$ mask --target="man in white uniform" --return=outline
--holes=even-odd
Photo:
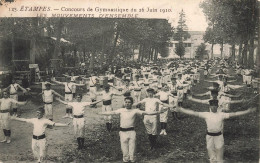
[[[51,84],[49,83],[46,84],[46,89],[41,93],[42,95],[43,100],[44,104],[45,113],[45,117],[50,120],[53,121],[53,104],[52,106],[54,99],[54,95],[59,97],[62,98],[64,97],[62,96],[58,93],[50,88]]]
[[[72,87],[79,86],[85,86],[85,84],[78,84],[71,82],[71,78],[69,77],[66,78],[67,81],[65,82],[61,82],[54,80],[52,81],[59,84],[63,84],[65,87],[65,101],[70,102],[73,100],[73,90],[74,88]],[[73,118],[72,113],[72,108],[71,108],[68,106],[67,105],[66,112],[66,113],[64,117],[62,118]]]
[[[141,98],[141,94],[142,86],[143,82],[139,80],[139,75],[137,75],[135,76],[136,80],[132,82],[134,90],[134,102],[139,102]]]
[[[11,119],[21,121],[33,124],[33,130],[32,145],[32,149],[34,157],[37,158],[38,163],[42,162],[44,159],[46,155],[46,148],[47,142],[46,138],[45,131],[48,126],[63,127],[69,126],[69,124],[57,123],[54,122],[44,118],[44,116],[45,112],[43,107],[41,107],[37,109],[37,118],[26,119],[24,118],[13,118]]]
[[[89,78],[89,89],[90,97],[92,102],[95,102],[97,98],[96,91],[97,90],[96,86],[98,82],[99,78],[97,76],[96,77],[94,72],[93,72],[92,72],[90,77]],[[96,107],[96,105],[91,105],[91,107]]]
[[[15,79],[12,79],[12,84],[11,84],[6,88],[5,89],[5,90],[9,89],[10,97],[11,98],[17,101],[18,101],[18,89],[20,88],[23,92],[23,93],[27,92],[27,90],[18,84]],[[12,105],[13,112],[13,116],[17,116],[18,108],[18,107],[14,102]]]
[[[124,94],[113,93],[115,92],[111,91],[110,92],[110,87],[111,86],[107,85],[105,86],[105,90],[100,93],[99,95],[102,95],[102,99],[103,103],[102,108],[102,112],[111,111],[113,110],[112,105],[112,98],[114,95],[121,96]],[[104,118],[105,122],[106,120],[106,125],[107,131],[111,132],[112,128],[112,116],[110,115],[105,115]]]
[[[167,93],[168,88],[166,84],[164,83],[162,83],[162,91],[158,92],[155,96],[158,96],[161,102],[168,104],[169,104],[169,96],[174,97],[173,95],[168,92]],[[168,110],[160,114],[160,118],[161,130],[160,135],[167,135],[166,131],[168,116]],[[159,105],[160,110],[164,107],[161,105]],[[167,106],[166,109],[168,109]]]
[[[0,99],[0,104],[1,102],[0,109],[0,125],[2,126],[5,138],[4,140],[0,141],[2,143],[6,142],[7,143],[9,144],[11,142],[11,138],[10,121],[10,111],[12,107],[12,105],[24,105],[28,102],[27,101],[23,102],[18,102],[18,101],[11,98],[9,98],[8,93],[7,91],[3,91],[3,98]]]
[[[244,115],[255,111],[256,109],[255,108],[251,108],[247,110],[243,111],[228,113],[218,112],[218,100],[210,100],[209,102],[211,106],[209,112],[197,112],[192,110],[188,110],[183,108],[177,108],[177,110],[183,113],[199,117],[205,119],[207,127],[206,143],[207,145],[208,154],[211,163],[215,162],[219,163],[223,163],[224,162],[223,158],[224,152],[224,145],[223,128],[223,124],[224,120],[229,118],[232,117]]]
[[[123,155],[123,162],[135,162],[135,157],[136,137],[136,133],[134,129],[135,125],[135,119],[137,115],[155,115],[160,113],[164,111],[163,110],[159,111],[143,111],[136,109],[132,109],[133,102],[133,98],[131,97],[126,97],[125,100],[125,108],[121,108],[117,110],[108,112],[103,112],[99,114],[109,115],[118,114],[120,115],[120,133],[119,131],[120,138],[121,148]]]
[[[148,135],[151,146],[151,149],[154,149],[156,144],[157,134],[157,116],[155,115],[145,115],[143,121]],[[170,105],[162,102],[158,99],[153,97],[155,92],[154,89],[150,88],[147,89],[148,96],[149,97],[142,100],[139,102],[132,104],[135,105],[136,105],[144,103],[145,105],[145,111],[155,111],[159,110],[158,108],[158,104],[160,104],[166,107],[174,107]]]
[[[91,104],[95,104],[101,101],[98,101],[93,103],[89,102],[84,102],[80,100],[82,100],[82,96],[81,94],[77,94],[76,97],[77,102],[69,102],[63,101],[59,99],[57,100],[66,105],[67,105],[71,106],[73,110],[73,117],[74,134],[77,139],[78,145],[78,149],[82,149],[84,146],[84,140],[85,126],[84,111],[86,107],[86,106],[90,106]]]

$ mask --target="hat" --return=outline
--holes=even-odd
[[[182,90],[183,88],[183,86],[178,86],[177,88],[178,90]]]
[[[45,85],[48,86],[46,85],[50,86],[52,84],[50,82],[46,82]]]
[[[123,95],[126,97],[127,96],[131,96],[131,92],[130,91],[126,91]]]
[[[147,91],[148,92],[154,92],[156,91],[152,88],[148,88]]]
[[[218,100],[209,100],[210,107],[211,106],[218,106]]]

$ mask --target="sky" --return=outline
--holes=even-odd
[[[170,23],[171,22],[174,27],[176,27],[178,23],[179,18],[179,14],[182,9],[183,9],[186,15],[186,23],[188,27],[188,30],[193,31],[205,31],[207,27],[206,17],[199,6],[199,3],[203,1],[201,0],[173,0],[173,16],[172,15],[169,19],[168,17]]]

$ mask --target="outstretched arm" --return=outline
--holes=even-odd
[[[160,114],[168,110],[169,109],[162,109],[159,111],[142,111],[142,114],[145,115],[155,115]]]
[[[23,105],[27,104],[28,101],[20,102],[16,100],[12,99],[11,98],[11,102],[18,105]]]
[[[62,82],[60,82],[56,80],[52,80],[52,82],[54,82],[58,84],[65,84]]]
[[[75,83],[76,86],[85,86],[85,84],[79,84]]]
[[[3,88],[3,91],[5,91],[9,89],[10,89],[11,85],[7,86],[9,87]]]
[[[228,84],[228,86],[232,89],[236,89],[244,87],[244,85],[234,85]]]
[[[240,94],[236,95],[226,94],[225,93],[226,96],[231,97],[240,97],[242,95]]]
[[[87,104],[84,106],[93,105],[94,105],[105,100],[102,99],[100,100],[95,102],[89,103],[91,104]]]
[[[27,92],[27,90],[18,84],[18,86],[23,92]]]
[[[176,110],[183,113],[190,115],[196,116],[199,117],[199,112],[196,112],[192,110],[185,109],[181,107],[177,107]]]
[[[25,118],[11,117],[12,120],[15,120],[23,122],[29,122],[29,120]]]
[[[70,123],[70,122],[66,124],[64,123],[54,123],[54,126],[57,127],[68,127]]]
[[[113,111],[109,111],[105,112],[100,112],[97,114],[106,115],[115,115],[120,114],[120,113]]]
[[[53,94],[63,99],[64,99],[64,97],[55,91],[53,91]]]
[[[230,104],[241,103],[245,101],[244,99],[240,100],[235,100],[229,101]]]
[[[56,98],[58,101],[66,105],[68,105],[68,102],[66,102],[58,98]]]
[[[206,93],[197,94],[193,94],[194,96],[203,97],[201,96],[206,96],[210,95],[209,92],[204,92]]]
[[[256,111],[256,108],[250,108],[244,111],[240,111],[231,113],[229,113],[229,117],[241,116],[247,114],[251,113]]]
[[[194,102],[206,104],[210,104],[209,103],[208,101],[210,100],[203,100],[197,99],[190,97],[188,97],[188,100],[190,100]]]
[[[124,94],[122,93],[113,93],[112,95],[118,96],[122,96]]]

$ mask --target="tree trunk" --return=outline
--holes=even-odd
[[[52,66],[54,69],[58,69],[59,67],[59,61],[56,59],[58,59],[58,55],[60,50],[60,43],[61,35],[63,24],[63,18],[60,18],[58,23],[56,35],[56,38],[54,51],[52,59],[55,59],[53,60],[52,61]]]
[[[12,42],[11,46],[12,45],[11,47],[12,51],[12,62],[15,58],[15,36],[13,35],[15,35],[13,31],[11,42],[12,40],[11,44]]]
[[[223,41],[222,41],[220,49],[221,53],[221,58],[223,58]]]
[[[144,47],[142,49],[141,62],[145,61],[144,60],[145,54],[145,47],[146,49],[145,45],[144,43],[142,47]]]
[[[150,57],[153,62],[154,60],[154,48],[152,48]]]
[[[246,41],[248,40],[244,41],[244,46],[242,52],[242,63],[246,68],[247,66],[247,59],[248,45],[248,41]]]
[[[154,61],[156,62],[158,58],[158,48],[157,46],[155,50]]]
[[[254,66],[254,37],[251,37],[250,40],[249,53],[248,64],[249,68],[253,68]]]
[[[83,51],[83,60],[85,63],[86,59],[86,49],[84,44]]]
[[[139,48],[138,61],[142,60],[141,59],[142,51],[143,46],[142,48],[142,43],[141,45],[140,43]]]
[[[149,47],[148,55],[147,59],[148,57],[148,63],[149,63],[151,59],[151,55],[152,49],[153,48]]]
[[[241,57],[242,51],[242,47],[243,43],[241,42],[240,41],[239,47],[238,56],[238,60],[239,64],[242,64],[242,55]]]
[[[90,61],[89,72],[93,72],[94,64],[94,59],[95,55],[94,52],[92,52],[90,57]]]
[[[78,59],[77,56],[77,51],[76,47],[74,47],[73,54],[74,63],[74,67],[75,67]]]
[[[113,65],[113,61],[115,54],[116,47],[119,36],[119,32],[120,33],[117,27],[116,36],[117,37],[115,37],[113,46],[110,58],[110,65],[112,65],[112,70],[114,66]]]
[[[232,61],[235,61],[235,44],[232,45],[231,57]]]
[[[211,59],[215,58],[214,57],[213,51],[214,49],[214,43],[212,43],[211,48]]]
[[[105,32],[102,36],[102,48],[101,53],[100,62],[103,66],[104,58],[105,48],[105,44],[106,40],[105,42],[106,38],[105,39],[106,35]]]
[[[35,60],[36,50],[36,39],[34,36],[30,41],[30,62],[31,64],[35,64]]]

